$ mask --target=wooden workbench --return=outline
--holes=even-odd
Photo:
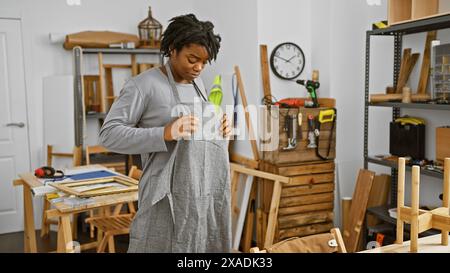
[[[59,217],[57,252],[74,252],[74,246],[72,236],[72,228],[70,222],[70,215],[93,209],[104,208],[103,213],[109,213],[109,207],[112,206],[124,203],[137,201],[138,197],[138,191],[134,192],[131,192],[119,194],[107,195],[92,197],[94,201],[88,205],[78,206],[74,208],[62,202],[52,204],[57,209],[49,210],[46,213],[48,218],[55,217]],[[13,185],[18,186],[23,185],[24,213],[24,253],[37,253],[34,217],[32,188],[44,185],[31,173],[19,174],[20,179],[14,180]],[[94,168],[106,168],[99,165],[91,165],[76,167],[73,169]],[[91,248],[96,246],[97,242],[81,246],[81,250]]]
[[[418,253],[450,253],[450,246],[445,246],[441,245],[441,234],[431,235],[432,236],[423,237],[418,239]],[[375,248],[370,250],[361,251],[360,253],[410,253],[410,241],[406,241],[401,244],[397,244],[387,245],[379,248]]]

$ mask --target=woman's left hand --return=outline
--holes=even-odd
[[[224,114],[221,121],[220,133],[225,137],[229,137],[230,136],[232,131],[229,120],[226,115],[227,114]]]

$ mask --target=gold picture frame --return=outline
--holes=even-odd
[[[103,195],[116,194],[134,191],[138,191],[138,181],[134,179],[129,177],[116,176],[107,177],[94,179],[90,179],[75,181],[55,183],[48,183],[53,187],[68,194],[83,198],[96,196]]]

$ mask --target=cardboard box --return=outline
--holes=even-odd
[[[443,163],[444,158],[450,158],[450,126],[445,126],[447,127],[440,127],[436,128],[436,159],[437,161]]]

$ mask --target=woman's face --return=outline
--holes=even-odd
[[[199,76],[201,72],[204,68],[208,61],[209,57],[208,53],[205,47],[201,45],[197,44],[191,44],[183,47],[180,51],[174,50],[173,51],[170,58],[173,70],[179,80],[190,82]]]

